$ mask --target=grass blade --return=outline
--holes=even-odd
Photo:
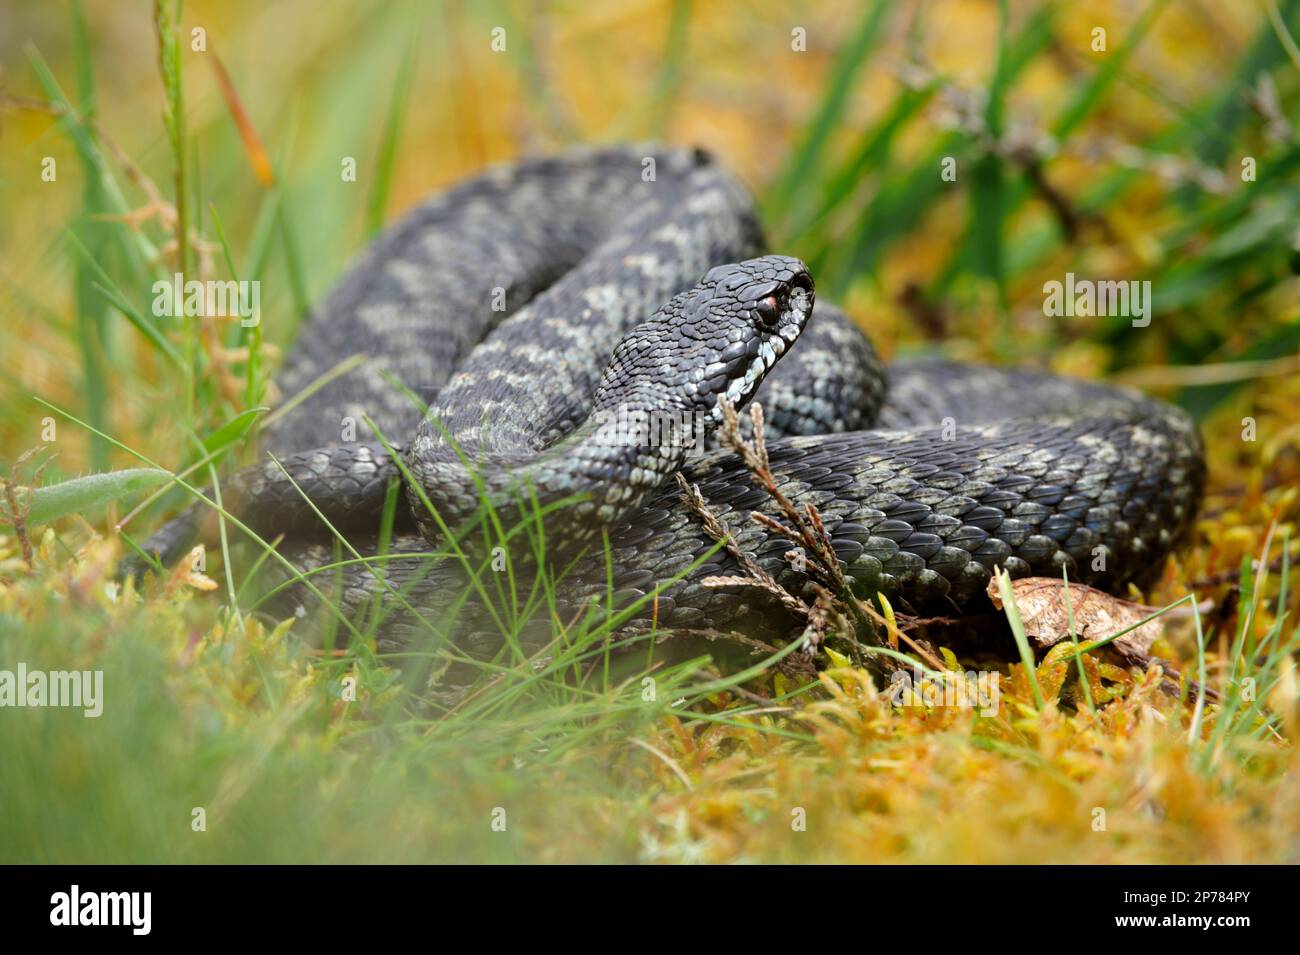
[[[373,183],[367,200],[366,233],[368,237],[375,235],[383,226],[400,139],[415,67],[418,42],[418,34],[407,49],[398,71],[376,159]]]
[[[768,193],[768,217],[775,219],[784,218],[794,196],[806,188],[816,179],[815,172],[820,165],[831,135],[839,124],[856,78],[869,60],[869,53],[879,40],[887,22],[891,4],[877,0],[866,7],[855,33],[840,50],[819,106],[802,139],[775,185]]]

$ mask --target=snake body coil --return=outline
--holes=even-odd
[[[427,202],[381,236],[336,286],[304,329],[279,379],[286,396],[306,387],[349,354],[364,350],[368,361],[318,390],[268,430],[268,446],[280,459],[237,475],[222,488],[225,501],[264,536],[286,533],[284,552],[301,567],[320,567],[334,559],[317,508],[364,553],[373,549],[385,487],[406,472],[449,527],[471,517],[484,494],[500,507],[531,491],[545,504],[576,495],[546,526],[549,541],[573,563],[557,590],[563,611],[615,592],[620,601],[661,589],[652,614],[661,627],[788,629],[791,621],[777,603],[752,588],[705,588],[703,578],[741,572],[724,551],[687,570],[716,544],[667,478],[679,467],[744,552],[796,594],[806,578],[784,555],[790,546],[749,519],[753,510],[779,515],[737,457],[721,449],[689,454],[654,443],[600,440],[599,414],[626,410],[699,416],[715,424],[717,395],[747,401],[759,381],[773,472],[790,501],[817,506],[847,575],[868,595],[878,591],[912,606],[962,610],[982,593],[997,565],[1016,575],[1060,574],[1113,591],[1151,576],[1191,526],[1202,493],[1204,457],[1195,425],[1177,408],[1124,391],[1035,372],[921,361],[882,369],[869,342],[838,308],[812,299],[812,283],[797,260],[767,256],[747,193],[699,150],[602,148],[496,168]],[[420,558],[442,534],[420,495],[407,487],[408,514],[397,529],[383,573],[405,596],[385,626],[385,640],[400,643],[431,627],[427,614],[465,584],[459,567]],[[345,613],[368,607],[380,587],[373,572],[352,567],[343,574],[340,602]],[[200,522],[193,509],[150,541],[149,548],[173,557]],[[349,419],[363,435],[357,443],[338,440]],[[606,529],[611,547],[577,548]]]

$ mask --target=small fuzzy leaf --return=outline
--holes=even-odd
[[[168,472],[160,469],[142,468],[91,475],[32,490],[30,494],[30,507],[25,519],[31,524],[46,523],[71,513],[83,512],[103,503],[168,482],[172,478]]]

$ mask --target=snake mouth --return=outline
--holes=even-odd
[[[720,396],[735,408],[752,399],[766,375],[801,334],[812,313],[814,297],[811,276],[801,270],[772,293],[779,303],[779,315],[772,327],[759,329],[758,345],[751,359],[737,369]],[[715,407],[714,414],[719,421],[722,415],[720,407]]]
[[[759,353],[754,360],[747,364],[743,375],[730,381],[721,398],[734,407],[749,400],[757,390],[763,378],[785,351],[786,343],[781,336],[773,336],[759,345]],[[715,410],[715,416],[721,421],[721,408]]]

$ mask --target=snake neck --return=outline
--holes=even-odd
[[[718,415],[701,409],[660,388],[648,384],[599,403],[571,435],[540,451],[509,445],[514,432],[508,430],[497,443],[487,433],[478,448],[465,448],[447,439],[406,454],[407,466],[438,515],[433,514],[416,493],[411,505],[418,528],[429,541],[441,539],[445,529],[452,530],[491,509],[506,532],[521,520],[543,517],[550,536],[572,544],[584,543],[640,505],[692,456],[704,450],[706,440],[716,427]]]

